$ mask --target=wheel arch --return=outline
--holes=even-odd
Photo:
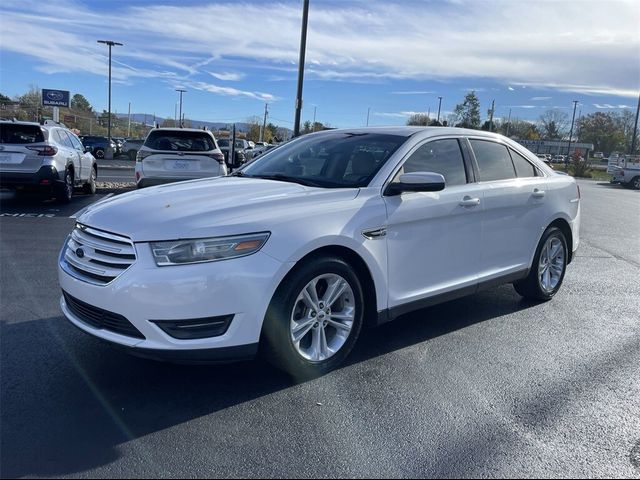
[[[298,266],[313,258],[324,255],[329,256],[334,256],[342,259],[354,269],[363,289],[365,309],[364,314],[364,326],[375,326],[377,319],[377,308],[378,302],[374,278],[365,260],[355,251],[348,247],[340,245],[327,245],[310,251],[300,258],[284,277],[280,283],[281,285],[287,279]]]

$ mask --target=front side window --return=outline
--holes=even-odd
[[[467,184],[467,180],[462,152],[458,140],[454,139],[443,139],[429,142],[418,148],[406,161],[394,179],[394,181],[399,181],[399,176],[405,173],[418,172],[430,172],[442,174],[445,179],[445,186],[451,186]]]
[[[281,180],[328,188],[366,187],[375,175],[397,149],[406,141],[407,137],[403,136],[368,132],[364,133],[350,132],[327,132],[327,133],[305,136],[267,152],[239,172],[241,176]]]
[[[76,135],[68,131],[66,132],[70,139],[75,149],[82,152],[83,150],[83,146],[82,144]]]
[[[509,151],[506,146],[490,141],[472,139],[470,142],[474,152],[477,161],[479,173],[479,181],[493,181],[509,179],[515,179],[516,175]]]

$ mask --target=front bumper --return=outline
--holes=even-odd
[[[137,338],[93,325],[74,313],[62,296],[60,301],[61,309],[68,320],[83,331],[108,342],[130,349],[131,353],[147,357],[168,359],[177,361],[230,360],[236,357],[245,358],[256,349],[267,308],[278,285],[291,266],[278,261],[262,252],[241,258],[191,265],[156,267],[148,244],[135,243],[137,261],[108,285],[93,285],[73,276],[58,266],[59,283],[63,291],[84,303],[126,318],[145,338]],[[154,322],[164,320],[179,321],[233,314],[233,320],[224,334],[213,337],[183,340],[172,337]]]

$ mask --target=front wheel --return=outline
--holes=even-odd
[[[95,157],[99,159],[104,159],[105,155],[104,150],[102,149],[99,149],[95,150]]]
[[[539,243],[529,275],[523,280],[514,283],[514,287],[519,294],[526,298],[545,301],[550,300],[559,290],[563,281],[568,261],[568,250],[566,238],[561,230],[556,227],[550,227],[544,233]]]
[[[314,259],[295,268],[279,287],[268,308],[263,328],[262,350],[269,362],[300,380],[313,378],[327,373],[341,365],[352,349],[360,333],[363,321],[364,303],[363,291],[359,280],[350,266],[340,258],[327,256]]]
[[[631,188],[635,189],[636,190],[640,190],[640,176],[635,176],[630,183]]]

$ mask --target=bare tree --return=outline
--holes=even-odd
[[[429,125],[430,121],[429,116],[428,118],[427,114],[421,113],[413,113],[408,119],[406,123],[406,125],[413,126],[425,126]]]
[[[539,121],[540,125],[539,126],[540,133],[544,139],[551,140],[559,140],[565,137],[568,132],[569,120],[568,115],[565,113],[556,109],[548,110],[540,116]]]

